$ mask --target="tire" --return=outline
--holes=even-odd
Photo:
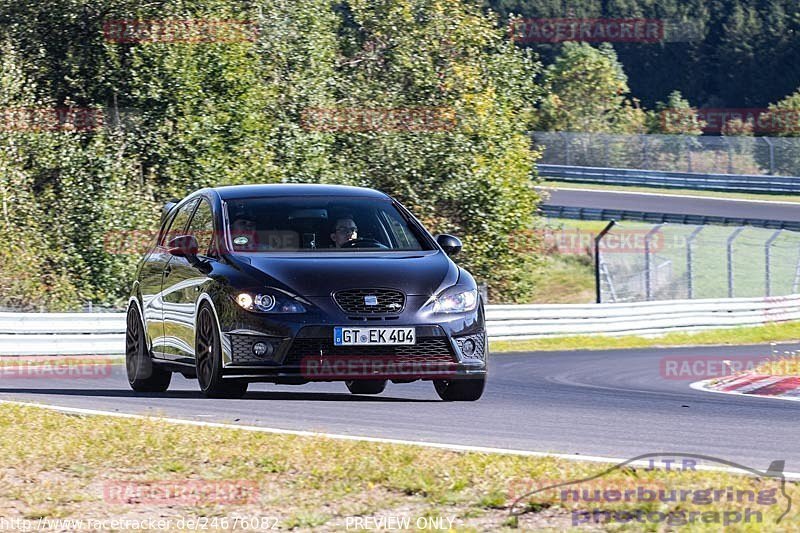
[[[346,386],[352,394],[371,395],[381,394],[384,391],[387,384],[387,380],[355,380],[351,381],[346,381]]]
[[[128,310],[126,321],[126,371],[129,384],[132,390],[139,392],[163,392],[167,390],[171,380],[171,372],[154,365],[146,341],[141,318],[136,306],[131,305]]]
[[[203,305],[198,312],[196,330],[195,356],[197,377],[201,392],[208,398],[241,398],[247,391],[248,383],[244,381],[224,380],[222,376],[222,364],[221,341],[216,319],[209,306]]]
[[[434,380],[434,386],[437,393],[442,400],[449,401],[475,401],[482,397],[486,381],[485,378],[454,379],[456,380]]]

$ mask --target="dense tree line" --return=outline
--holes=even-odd
[[[678,90],[696,107],[762,108],[785,97],[800,86],[800,4],[795,0],[484,0],[484,4],[499,14],[503,23],[512,15],[535,18],[648,18],[668,21],[665,41],[655,43],[613,43],[628,76],[631,92],[648,108],[654,107],[658,101],[665,101],[672,91]],[[562,50],[563,44],[528,44],[539,54],[545,64],[551,64]]]
[[[507,236],[530,226],[538,197],[531,186],[536,155],[527,136],[541,91],[533,80],[540,67],[531,54],[510,44],[496,18],[482,11],[478,3],[459,0],[266,0],[239,2],[216,0],[169,0],[145,3],[132,0],[55,0],[48,2],[0,2],[0,107],[4,113],[0,134],[0,305],[71,308],[86,300],[111,304],[122,301],[137,255],[126,246],[157,226],[161,202],[204,186],[259,182],[324,182],[374,186],[398,197],[436,231],[460,234],[465,242],[464,264],[489,285],[491,297],[499,301],[524,301],[535,261],[528,252],[514,249]],[[450,110],[454,127],[433,131],[334,131],[306,127],[303,116],[312,108],[433,108]],[[114,38],[115,20],[244,20],[258,29],[251,39],[147,41]],[[66,119],[56,127],[20,127],[8,116],[37,109],[66,109]],[[68,114],[77,109],[97,111],[103,127],[85,127]]]

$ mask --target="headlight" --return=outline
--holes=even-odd
[[[452,288],[444,291],[434,300],[434,312],[447,313],[456,313],[469,312],[475,310],[477,306],[478,297],[477,290],[464,290],[460,287],[454,289]]]
[[[277,296],[270,294],[260,294],[240,293],[235,298],[237,303],[243,308],[250,311],[279,314],[302,313],[306,312],[305,307],[298,302],[287,297]]]

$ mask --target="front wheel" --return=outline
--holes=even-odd
[[[450,380],[434,380],[434,386],[437,393],[442,400],[449,401],[476,401],[482,396],[485,385],[485,377],[481,378],[470,378]]]
[[[171,373],[153,364],[147,345],[140,315],[136,307],[132,305],[128,311],[126,319],[126,371],[129,384],[132,390],[139,392],[163,392],[167,390],[171,380]]]
[[[350,381],[346,381],[346,386],[352,394],[356,394],[373,395],[382,393],[386,387],[387,381],[385,380],[354,380]]]
[[[241,398],[247,392],[248,382],[226,380],[222,379],[222,360],[220,336],[215,317],[208,306],[203,305],[198,314],[196,328],[196,350],[195,354],[197,379],[202,393],[209,398]]]

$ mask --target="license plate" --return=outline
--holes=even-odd
[[[334,345],[339,346],[366,345],[414,345],[416,340],[415,328],[411,327],[371,328],[343,327],[334,327]]]

